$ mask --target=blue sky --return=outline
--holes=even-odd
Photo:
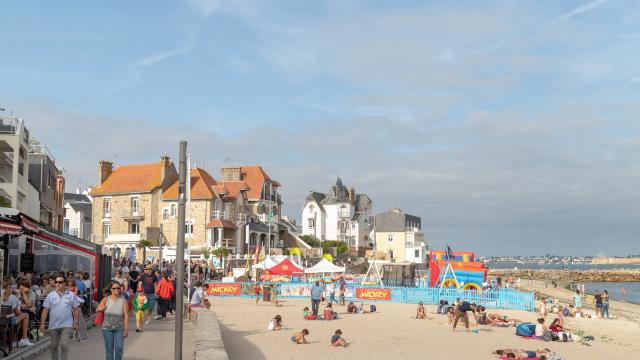
[[[303,198],[309,190],[326,191],[337,176],[373,198],[377,212],[395,206],[422,217],[427,238],[436,248],[446,243],[484,253],[516,253],[615,254],[640,253],[638,184],[640,152],[638,111],[640,83],[640,3],[633,1],[483,1],[479,2],[369,1],[175,1],[47,2],[10,2],[1,11],[0,106],[25,119],[35,135],[50,146],[68,173],[68,188],[95,183],[97,160],[110,158],[118,164],[155,160],[165,152],[175,156],[179,139],[188,139],[194,158],[215,176],[226,157],[236,164],[261,164],[282,183],[287,213],[298,218]]]

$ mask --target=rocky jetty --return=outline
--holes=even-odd
[[[575,270],[523,269],[516,270],[510,269],[489,269],[489,276],[511,277],[516,278],[529,279],[550,280],[576,282],[613,282],[640,281],[640,270]]]

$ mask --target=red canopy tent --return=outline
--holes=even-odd
[[[285,258],[283,261],[272,267],[264,271],[264,275],[304,275],[304,270],[293,263],[289,259]]]

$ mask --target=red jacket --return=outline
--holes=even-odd
[[[164,279],[161,279],[156,288],[156,294],[162,299],[171,299],[172,294],[174,290],[174,288],[173,284],[169,281],[163,278]]]

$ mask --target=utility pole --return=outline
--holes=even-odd
[[[183,323],[184,281],[184,251],[185,229],[185,203],[186,193],[185,189],[186,171],[186,157],[187,141],[180,141],[179,164],[179,191],[178,198],[179,202],[178,211],[178,233],[176,255],[177,281],[176,282],[176,307],[175,330],[175,339],[174,360],[182,360]]]
[[[193,239],[192,231],[193,223],[191,209],[191,170],[191,154],[187,154],[186,185],[186,211],[188,212],[189,226],[189,237],[188,246],[186,250],[187,252],[187,294],[189,294],[191,286],[191,253],[190,249],[192,244],[191,243]]]

